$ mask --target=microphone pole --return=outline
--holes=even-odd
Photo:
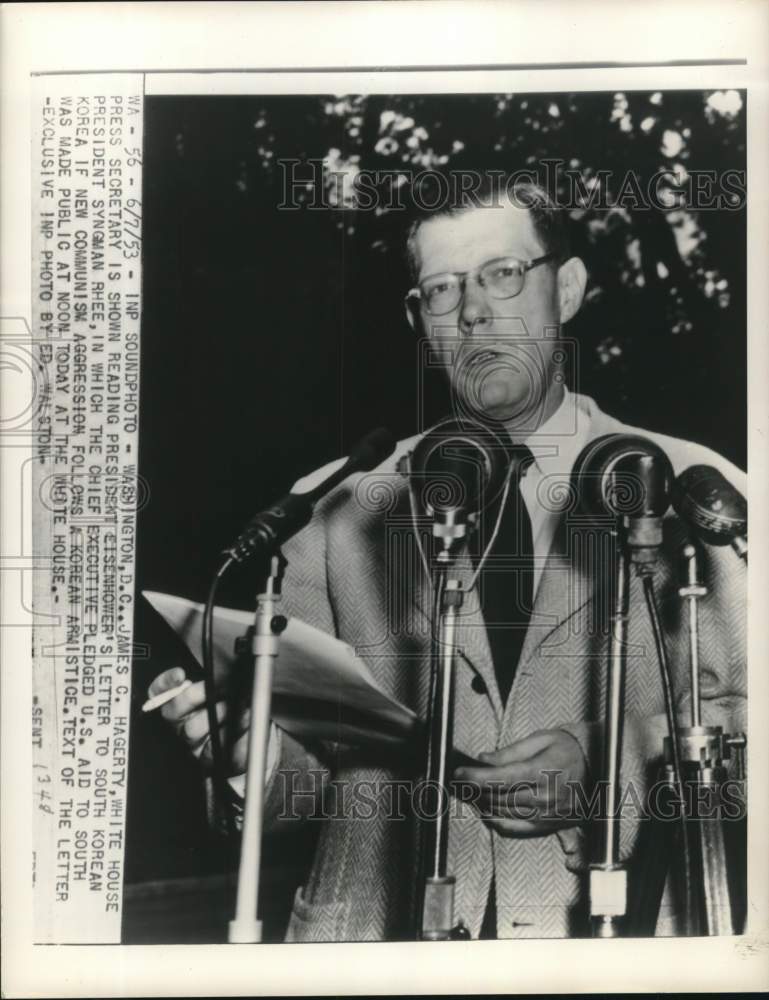
[[[458,620],[464,598],[462,583],[451,575],[457,551],[474,527],[485,498],[503,486],[507,462],[504,442],[485,426],[468,421],[447,421],[437,426],[420,441],[412,453],[404,457],[400,469],[408,478],[413,515],[416,511],[415,483],[422,481],[422,507],[432,519],[432,536],[438,549],[432,573],[433,599],[430,690],[427,723],[426,783],[429,806],[422,819],[419,867],[421,885],[417,905],[417,939],[435,941],[466,939],[470,936],[464,924],[454,924],[455,877],[448,872],[449,808],[448,758],[452,740],[454,667]],[[414,527],[421,552],[418,527],[415,520]]]
[[[273,668],[278,657],[280,635],[287,625],[285,617],[278,614],[283,574],[287,563],[279,547],[309,522],[316,502],[353,472],[368,471],[378,465],[395,450],[395,440],[388,430],[378,429],[362,440],[344,463],[312,490],[305,493],[290,493],[267,510],[255,516],[233,545],[225,553],[227,557],[223,569],[235,562],[243,563],[257,555],[269,563],[266,585],[257,596],[251,645],[254,667],[248,742],[246,785],[235,917],[229,922],[228,939],[230,943],[259,943],[262,938],[262,922],[258,917],[259,885]],[[204,620],[211,624],[214,591],[213,587]],[[205,634],[204,649],[211,649],[211,634]],[[218,729],[211,728],[212,742],[219,743]],[[222,569],[216,579],[221,579]]]
[[[449,556],[440,557],[434,581],[438,614],[438,640],[433,639],[431,655],[431,702],[428,715],[428,744],[426,779],[430,803],[428,814],[433,821],[433,826],[426,825],[421,870],[423,880],[422,889],[420,939],[425,940],[451,940],[469,936],[454,920],[455,877],[447,871],[449,801],[447,767],[453,717],[453,690],[457,619],[463,603],[464,597],[461,581],[449,577]]]
[[[698,601],[706,596],[708,591],[701,578],[698,552],[693,544],[684,544],[682,551],[684,576],[678,594],[689,606],[689,652],[692,698],[690,726],[681,729],[682,755],[685,781],[693,793],[686,798],[692,805],[689,823],[692,829],[694,846],[694,866],[700,891],[697,896],[697,920],[692,926],[697,933],[708,935],[726,935],[736,933],[736,901],[730,877],[723,815],[722,787],[727,779],[726,762],[735,750],[737,761],[737,777],[742,780],[746,738],[744,732],[725,736],[722,727],[702,724],[700,699]],[[669,740],[665,740],[665,747],[669,759]]]
[[[228,925],[228,940],[230,944],[259,943],[262,939],[262,922],[258,916],[259,888],[265,791],[270,720],[273,670],[278,657],[280,636],[287,624],[285,617],[278,614],[282,580],[286,562],[279,551],[270,557],[270,569],[264,589],[257,598],[251,642],[254,670],[249,727],[244,808],[235,915]]]
[[[721,726],[703,725],[701,713],[698,603],[709,593],[700,570],[701,554],[695,545],[687,542],[682,549],[683,572],[679,595],[687,606],[689,630],[689,660],[692,696],[690,725],[681,730],[682,756],[687,785],[693,793],[688,797],[695,807],[689,820],[694,844],[694,865],[700,890],[697,896],[697,932],[707,935],[733,934],[738,931],[744,908],[734,874],[730,869],[725,820],[722,815],[722,790],[728,776],[727,761],[735,754],[737,781],[744,781],[745,733],[725,734]],[[674,483],[673,507],[701,541],[716,546],[730,545],[747,564],[747,505],[744,498],[718,470],[710,466],[698,465],[686,469]]]
[[[600,860],[590,867],[590,909],[593,937],[616,938],[622,931],[628,903],[627,869],[620,859],[620,818],[619,814],[630,579],[630,565],[635,564],[638,575],[647,575],[651,572],[662,537],[662,516],[669,506],[673,475],[669,460],[661,449],[643,437],[633,435],[609,434],[598,438],[583,449],[575,464],[573,475],[585,512],[613,520],[611,533],[616,542],[611,556],[610,589],[613,598],[609,618],[610,635],[607,664],[607,687],[604,730],[604,763],[606,799],[603,817]]]

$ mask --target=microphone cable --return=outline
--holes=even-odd
[[[506,506],[515,467],[512,463],[507,471],[499,510],[497,514],[493,531],[465,591],[470,593],[475,587],[486,561],[499,533],[503,514]],[[436,585],[430,570],[430,563],[424,550],[419,530],[419,516],[417,510],[417,502],[412,479],[409,473],[408,480],[408,489],[411,523],[418,552],[427,580],[434,592],[436,591]]]
[[[651,574],[646,573],[642,576],[644,595],[652,628],[663,688],[668,731],[670,736],[673,761],[674,780],[676,784],[680,805],[681,837],[684,871],[684,887],[687,911],[687,923],[691,922],[694,911],[694,902],[692,861],[686,810],[680,747],[680,734],[676,715],[672,680],[664,637],[660,621],[653,578]]]
[[[213,650],[213,615],[218,588],[226,572],[233,564],[233,559],[229,557],[220,566],[213,578],[206,601],[202,622],[202,654],[204,687],[212,761],[212,778],[214,797],[214,807],[220,811],[224,818],[226,833],[231,837],[235,831],[234,817],[227,792],[227,778],[224,762],[217,708]]]

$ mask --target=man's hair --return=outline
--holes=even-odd
[[[429,220],[442,217],[453,217],[474,209],[499,207],[509,203],[528,210],[534,229],[542,244],[545,252],[554,254],[558,266],[570,257],[570,248],[564,212],[550,196],[545,188],[529,180],[522,180],[514,173],[489,172],[479,174],[479,184],[467,190],[462,184],[453,197],[440,201],[435,208],[419,208],[408,229],[406,240],[406,256],[412,280],[418,279],[419,263],[416,246],[416,237],[422,225]]]

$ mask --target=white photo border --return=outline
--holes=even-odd
[[[283,92],[267,88],[303,81],[309,92],[336,90],[325,71],[321,86],[300,67],[372,67],[339,80],[343,92],[419,91],[433,74],[436,88],[457,91],[742,87],[748,90],[748,210],[749,452],[752,561],[749,571],[750,676],[749,681],[751,807],[749,819],[750,910],[747,934],[735,939],[660,939],[616,941],[505,941],[450,944],[352,944],[276,946],[33,946],[28,856],[32,839],[28,779],[31,765],[25,705],[30,699],[29,629],[2,627],[3,797],[2,826],[4,989],[5,996],[83,996],[425,993],[747,990],[769,988],[769,874],[765,860],[769,812],[769,647],[765,606],[767,563],[758,554],[769,551],[766,442],[769,438],[767,405],[769,217],[769,5],[673,2],[618,6],[607,2],[470,2],[446,0],[395,3],[317,3],[9,4],[2,9],[2,321],[30,322],[30,73],[145,70],[147,94],[178,87],[243,86],[245,68],[254,93]],[[27,607],[29,525],[19,486],[3,477],[2,623],[16,606]],[[6,415],[18,403],[9,392],[3,403]],[[14,382],[10,389],[23,399],[24,387]],[[479,67],[456,74],[450,66]],[[295,67],[298,76],[273,71]],[[502,72],[511,84],[494,83]]]

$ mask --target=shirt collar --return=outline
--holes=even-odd
[[[534,456],[534,466],[541,475],[555,475],[569,477],[577,457],[589,438],[589,428],[590,418],[587,412],[577,406],[575,396],[564,387],[564,394],[560,405],[550,418],[528,437],[525,442]]]

